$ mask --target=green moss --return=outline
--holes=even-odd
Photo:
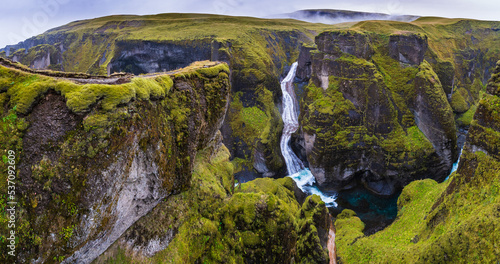
[[[229,74],[229,69],[227,65],[225,64],[220,64],[216,66],[209,68],[202,68],[195,70],[200,74],[201,74],[206,77],[211,78],[216,77],[218,76],[220,72],[227,72],[225,73]]]
[[[419,67],[419,72],[417,75],[416,84],[420,87],[416,87],[421,95],[423,95],[436,121],[440,123],[445,135],[454,142],[456,139],[456,130],[453,115],[453,111],[441,86],[439,79],[429,63],[424,60]]]
[[[165,98],[174,83],[169,75],[162,75],[155,77],[135,77],[132,82],[119,85],[91,84],[81,85],[67,81],[54,79],[47,77],[21,72],[17,70],[9,69],[2,66],[0,70],[3,82],[8,84],[7,94],[11,97],[10,105],[17,105],[20,113],[27,113],[34,102],[50,89],[60,92],[66,98],[68,107],[75,112],[83,112],[88,111],[90,107],[99,102],[99,107],[106,111],[111,111],[121,104],[125,104],[136,98],[142,100],[156,100]],[[227,66],[223,65],[213,67],[203,68],[202,75],[203,71],[211,71],[211,76],[216,72],[227,72]],[[191,68],[203,67],[203,65],[195,65]]]
[[[177,263],[181,262],[222,263],[241,263],[249,260],[261,263],[267,260],[274,263],[289,259],[304,260],[309,259],[305,255],[297,254],[296,247],[309,247],[314,246],[321,249],[319,254],[325,254],[318,241],[318,236],[313,218],[321,212],[328,212],[322,201],[317,197],[308,197],[307,202],[301,208],[295,199],[293,190],[297,188],[291,178],[286,178],[275,180],[268,178],[262,178],[239,185],[233,194],[231,189],[223,188],[224,182],[218,175],[228,175],[222,178],[232,178],[232,174],[222,173],[218,168],[231,167],[228,150],[222,146],[216,153],[211,155],[205,149],[197,155],[193,177],[192,188],[184,193],[170,197],[166,202],[162,202],[159,206],[158,213],[168,209],[166,215],[174,226],[178,226],[178,233],[166,249],[158,253],[153,259],[153,263]],[[306,226],[314,232],[308,232],[308,240],[298,241],[299,221],[311,224]]]
[[[477,107],[478,106],[475,105],[471,106],[469,110],[468,110],[457,118],[456,122],[458,126],[466,127],[470,126],[471,123],[474,115],[477,109]]]
[[[247,107],[242,109],[241,115],[243,120],[242,120],[245,125],[250,127],[256,131],[254,132],[262,131],[265,127],[268,120],[267,116],[263,111],[256,107]]]
[[[463,96],[464,90],[467,94],[467,92],[464,88],[460,88],[460,89],[452,94],[451,103],[452,109],[453,107],[454,112],[459,113],[463,113],[469,110],[469,106]]]
[[[135,78],[131,81],[136,87],[136,95],[138,99],[144,100],[148,100],[151,98],[164,98],[166,94],[172,86],[173,82],[169,76],[163,76],[165,77],[154,78],[156,79],[148,78]],[[217,74],[219,73],[217,70]]]
[[[9,177],[9,171],[16,173],[15,167],[21,162],[21,153],[23,153],[23,136],[28,124],[24,118],[18,118],[17,107],[14,107],[7,112],[3,114],[0,120],[0,175],[0,243],[3,247],[7,247],[8,238],[11,231],[16,232],[16,245],[40,245],[40,239],[30,227],[29,219],[21,216],[27,216],[26,211],[23,207],[25,204],[25,200],[18,196],[11,197],[7,191],[12,190],[7,186],[14,186],[7,181],[9,180],[18,186],[19,182],[15,173],[16,178]],[[7,210],[8,206],[8,202],[16,202],[16,224],[14,228],[9,228],[9,215]],[[0,252],[0,259],[7,261],[15,262],[15,260],[9,256],[7,249]],[[6,107],[7,102],[5,100],[0,106],[2,108]]]
[[[499,226],[497,219],[498,212],[493,212],[500,207],[500,189],[498,184],[500,164],[497,160],[481,152],[472,153],[465,151],[461,159],[461,169],[451,177],[449,181],[439,184],[431,180],[417,181],[405,187],[398,200],[398,218],[391,226],[369,237],[364,237],[361,232],[362,226],[352,214],[342,215],[336,223],[338,256],[344,261],[350,263],[362,263],[366,262],[375,263],[419,263],[456,262],[460,263],[472,260],[485,263],[497,260],[500,254],[494,247]]]
[[[482,90],[483,92],[485,88],[482,83],[478,78],[475,78],[472,85],[471,86],[470,91],[473,98],[476,103],[481,97],[480,95]]]
[[[328,211],[324,205],[324,203],[318,195],[312,195],[307,197],[302,206],[299,213],[300,216],[298,224],[298,230],[299,238],[297,244],[297,255],[299,256],[298,260],[302,263],[325,263],[329,261],[328,252],[327,248],[323,248],[319,240],[319,229],[329,229],[329,226],[324,226],[325,222],[322,222],[328,214]],[[326,224],[329,225],[328,221]]]
[[[412,160],[419,158],[424,158],[430,156],[434,151],[432,144],[425,136],[420,130],[417,126],[413,126],[409,128],[404,132],[401,127],[396,127],[384,140],[380,141],[380,146],[388,152],[391,153],[407,153],[409,159]],[[398,157],[393,157],[395,161],[399,159]]]
[[[355,108],[352,102],[344,98],[343,94],[338,90],[338,80],[330,76],[330,84],[326,92],[323,92],[321,88],[316,87],[312,82],[306,87],[307,95],[307,100],[312,101],[308,106],[308,113],[317,113],[332,116],[334,120],[339,120],[336,122],[340,123],[345,117],[343,116],[347,115],[349,110],[354,110]]]

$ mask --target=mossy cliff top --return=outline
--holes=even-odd
[[[113,110],[120,104],[125,104],[135,100],[160,100],[166,97],[173,85],[173,78],[184,78],[195,75],[211,78],[218,76],[222,72],[229,76],[229,69],[226,64],[206,61],[193,63],[191,66],[164,74],[156,74],[148,76],[138,76],[133,78],[124,74],[116,76],[127,76],[127,78],[118,79],[113,76],[94,76],[86,74],[33,70],[3,59],[5,67],[0,65],[0,92],[6,92],[10,103],[6,106],[10,108],[17,106],[17,111],[22,114],[27,114],[35,102],[51,89],[64,96],[69,109],[76,113],[89,112],[91,106],[100,101],[100,107],[104,110],[109,111]]]
[[[500,133],[500,101],[498,95],[486,94],[480,102],[473,119],[457,171],[446,181],[439,184],[431,180],[416,181],[405,187],[398,201],[398,219],[386,229],[366,238],[362,233],[364,225],[352,212],[344,211],[336,221],[338,256],[343,263],[496,263],[500,258],[498,245],[500,230],[500,156],[498,156]],[[496,77],[500,70],[498,65],[488,85],[488,91],[494,91],[500,82]]]
[[[350,28],[352,30],[394,38],[402,38],[413,35],[420,36],[427,39],[429,49],[425,54],[425,58],[435,67],[448,94],[451,93],[452,85],[469,88],[476,78],[485,84],[490,77],[490,74],[500,56],[500,21],[485,21],[466,19],[452,19],[432,17],[422,17],[410,23],[391,21],[366,21],[360,22]]]
[[[18,236],[17,246],[24,250],[17,254],[17,259],[11,259],[5,252],[0,255],[1,262],[16,262],[39,259],[46,263],[58,263],[65,259],[70,263],[88,263],[100,254],[135,222],[154,208],[162,199],[189,189],[196,154],[215,138],[226,113],[230,93],[229,70],[227,64],[214,62],[200,62],[174,72],[133,77],[123,83],[104,84],[110,78],[55,78],[8,67],[0,66],[0,144],[2,151],[12,150],[16,151],[16,199],[17,203],[15,232]],[[0,169],[2,173],[1,208],[7,207],[7,162],[0,162]],[[7,225],[2,225],[1,234],[8,234]],[[5,223],[7,215],[3,213],[0,217],[0,222]],[[1,237],[2,245],[6,246],[6,239]]]

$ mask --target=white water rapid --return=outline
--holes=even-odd
[[[293,84],[297,67],[297,62],[294,62],[287,76],[281,81],[281,88],[283,96],[283,110],[282,117],[284,124],[283,132],[280,143],[281,150],[287,167],[288,176],[294,180],[300,189],[309,195],[312,194],[318,194],[325,203],[327,207],[337,206],[335,200],[337,195],[327,195],[323,193],[317,188],[314,176],[312,174],[309,169],[305,168],[301,160],[294,153],[289,144],[291,136],[299,127],[298,116],[298,102],[295,95]]]

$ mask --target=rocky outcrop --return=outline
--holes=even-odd
[[[374,52],[390,51],[395,38],[384,44],[373,44],[381,42],[377,37],[357,32],[353,33],[341,31],[321,33],[316,39],[318,50],[313,52],[311,68],[312,72],[311,83],[305,90],[305,96],[301,104],[301,122],[305,148],[310,169],[319,184],[324,188],[345,188],[357,183],[380,195],[389,195],[413,180],[430,176],[436,179],[443,179],[450,172],[453,161],[457,159],[456,132],[452,111],[438,78],[427,62],[421,63],[419,68],[407,68],[399,65],[399,61],[378,56],[371,60]],[[389,69],[394,77],[401,72],[406,71],[408,75],[405,80],[398,80],[399,83],[406,82],[405,87],[399,87],[387,80]],[[406,35],[397,39],[404,40],[408,39]],[[426,47],[426,42],[420,45]]]
[[[434,164],[437,174],[442,176],[433,178],[441,181],[443,175],[449,174],[449,169],[454,162],[458,158],[457,139],[457,130],[453,121],[453,113],[445,94],[438,77],[427,62],[423,62],[419,68],[419,72],[416,77],[415,82],[415,88],[416,96],[412,108],[415,118],[415,123],[425,136],[432,144],[440,161],[440,165]]]
[[[498,113],[500,106],[500,61],[487,85],[487,93],[479,103],[470,128],[457,170],[448,180],[439,184],[430,179],[415,181],[404,188],[398,200],[398,217],[395,222],[374,236],[363,236],[364,223],[350,210],[344,210],[336,219],[338,257],[344,263],[357,263],[369,258],[372,262],[389,263],[436,263],[440,262],[453,263],[467,261],[486,263],[496,262],[500,256],[495,243],[500,237],[497,231],[500,227],[500,158],[498,154],[500,149],[500,117]],[[394,234],[398,234],[398,239],[394,239]]]
[[[478,152],[482,152],[495,159],[500,161],[500,146],[499,142],[500,136],[500,118],[498,111],[500,104],[500,62],[497,62],[497,67],[487,85],[487,93],[479,103],[478,107],[474,116],[474,120],[471,124],[468,135],[466,140],[464,152],[474,154]],[[470,177],[472,177],[469,171],[463,172]],[[474,162],[470,159],[462,163]],[[465,171],[466,165],[461,168]]]
[[[423,60],[428,47],[427,39],[427,35],[413,34],[399,34],[397,35],[391,35],[389,39],[389,53],[390,57],[403,63],[414,65],[419,65]]]
[[[163,199],[189,188],[196,153],[214,139],[223,121],[228,104],[230,90],[228,65],[204,62],[192,65],[189,70],[179,70],[176,74],[137,78],[117,85],[93,84],[80,85],[61,79],[55,79],[2,67],[3,77],[13,79],[0,91],[2,109],[16,107],[8,112],[12,118],[7,121],[17,136],[14,141],[2,136],[2,145],[19,153],[19,197],[24,217],[16,231],[19,235],[19,246],[25,249],[17,255],[17,261],[30,260],[36,263],[57,260],[66,263],[89,263],[103,252],[133,224],[149,212]],[[4,256],[6,261],[14,260]]]
[[[297,61],[298,63],[296,73],[296,78],[298,78],[299,82],[304,81],[308,81],[311,77],[311,66],[312,60],[311,51],[316,49],[315,47],[303,45],[300,48],[299,56]]]
[[[275,263],[288,263],[292,260],[303,263],[329,263],[328,237],[331,232],[330,228],[332,220],[325,205],[318,196],[309,196],[304,200],[303,194],[290,177],[275,180],[268,178],[259,179],[234,186],[233,166],[229,160],[229,151],[222,143],[221,135],[219,132],[212,142],[203,150],[198,153],[195,162],[191,188],[182,194],[173,195],[162,201],[147,215],[142,218],[127,230],[119,240],[94,262],[103,263],[115,259],[125,259],[127,263],[142,262],[162,263],[166,261],[195,263],[200,261],[224,263],[245,262],[260,263],[268,261]],[[299,196],[302,202],[296,201]]]
[[[328,31],[322,33],[316,37],[315,42],[317,46],[319,51],[332,55],[337,56],[341,55],[341,53],[345,53],[353,55],[357,57],[365,59],[369,59],[373,52],[372,48],[370,44],[370,39],[366,34],[358,33],[354,31]]]
[[[44,69],[61,70],[63,58],[62,57],[62,50],[56,45],[51,45],[41,44],[43,45],[38,45],[29,49],[20,49],[14,52],[14,53],[7,57],[16,62],[22,63],[28,66],[33,69]]]

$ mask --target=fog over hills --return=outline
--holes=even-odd
[[[383,13],[364,12],[356,11],[345,10],[327,9],[308,9],[304,10],[299,10],[291,13],[279,14],[271,17],[278,18],[291,18],[314,23],[337,24],[337,23],[354,22],[369,20],[390,20],[406,22],[410,22],[416,20],[420,16],[408,15],[391,15]]]

